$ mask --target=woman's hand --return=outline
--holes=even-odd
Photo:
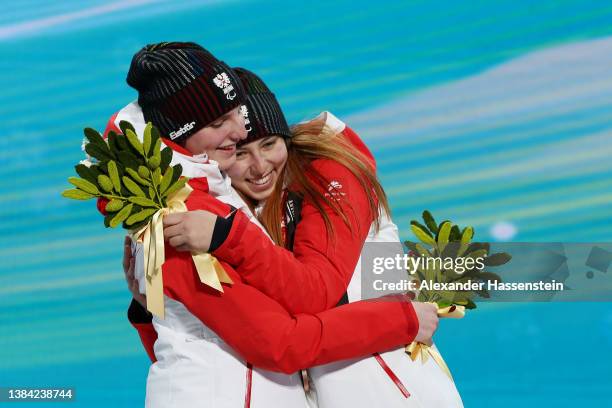
[[[124,242],[123,268],[128,288],[132,294],[134,299],[139,303],[146,309],[146,296],[140,293],[139,288],[139,284],[135,276],[134,271],[135,259],[132,254],[132,250],[131,245],[132,242],[130,237],[126,235]]]
[[[210,247],[214,228],[217,216],[210,212],[201,210],[179,213],[175,213],[165,216],[163,220],[164,230],[164,236],[168,243],[179,251],[202,252],[208,252]]]
[[[419,326],[418,332],[415,338],[415,341],[429,345],[432,345],[432,338],[438,326],[439,318],[437,314],[437,307],[431,303],[413,302],[412,304],[418,318]]]

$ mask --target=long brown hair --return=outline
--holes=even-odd
[[[342,218],[346,225],[350,227],[349,219],[343,211],[334,196],[326,193],[330,182],[312,166],[312,161],[319,159],[329,159],[337,162],[349,170],[359,181],[366,194],[371,214],[375,221],[375,229],[379,228],[378,214],[383,210],[390,215],[387,197],[377,177],[371,159],[362,153],[341,134],[335,132],[326,125],[322,118],[292,126],[292,138],[287,140],[288,158],[272,194],[266,201],[262,210],[260,218],[262,223],[276,244],[283,246],[285,244],[280,220],[284,218],[283,203],[283,186],[288,186],[292,191],[296,191],[301,197],[313,203],[321,215],[325,223],[327,235],[333,238],[334,230],[324,206],[329,207]]]

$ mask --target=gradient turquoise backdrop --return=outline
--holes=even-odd
[[[124,81],[132,54],[146,43],[168,40],[197,41],[233,66],[245,66],[261,75],[276,93],[291,123],[308,118],[330,109],[362,135],[377,156],[381,176],[403,236],[408,237],[408,223],[428,207],[436,216],[475,226],[478,240],[505,239],[499,229],[510,231],[506,238],[518,241],[610,242],[612,219],[612,2],[579,0],[531,1],[334,1],[328,2],[180,1],[0,1],[0,262],[0,386],[76,386],[77,402],[65,406],[142,407],[148,360],[124,315],[130,298],[121,269],[122,231],[105,230],[91,202],[79,203],[59,197],[81,154],[82,127],[103,128],[109,116],[136,96]],[[610,407],[612,347],[612,308],[609,303],[553,304],[484,304],[461,321],[443,321],[436,340],[452,370],[466,407]]]

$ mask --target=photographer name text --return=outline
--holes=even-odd
[[[469,280],[464,282],[433,282],[424,280],[419,282],[407,279],[395,282],[385,282],[382,280],[373,280],[373,287],[375,291],[415,291],[424,290],[447,291],[480,291],[486,288],[488,291],[564,291],[564,284],[555,280],[549,281],[521,282],[506,282],[488,281],[486,282]]]

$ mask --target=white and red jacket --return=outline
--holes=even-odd
[[[355,176],[339,163],[331,160],[315,160],[311,165],[330,185],[329,194],[333,194],[343,213],[349,220],[349,225],[330,208],[325,208],[333,228],[334,238],[328,236],[324,221],[314,204],[305,199],[301,204],[300,220],[295,229],[292,252],[264,239],[260,229],[251,224],[246,214],[236,214],[228,239],[213,252],[216,257],[230,263],[245,281],[281,303],[291,313],[317,313],[334,307],[346,291],[349,301],[361,300],[361,274],[360,255],[364,242],[384,242],[398,247],[396,254],[402,251],[397,227],[385,213],[379,216],[379,230],[375,231],[373,221],[376,214],[370,214],[367,194]],[[319,408],[336,407],[369,407],[373,406],[398,407],[462,407],[462,402],[454,384],[431,358],[426,364],[411,361],[401,347],[395,350],[365,358],[314,367],[308,370],[317,393]],[[375,163],[371,153],[355,132],[330,113],[325,112],[326,126],[341,134],[370,159],[373,167]]]
[[[228,263],[220,261],[235,283],[225,286],[222,294],[200,283],[189,253],[175,251],[172,247],[166,245],[166,261],[163,267],[166,319],[154,318],[152,324],[135,324],[148,351],[156,361],[149,370],[146,402],[148,407],[244,407],[304,407],[306,403],[300,379],[295,372],[303,368],[370,354],[378,350],[387,350],[409,342],[414,338],[418,329],[418,322],[411,304],[400,297],[355,303],[314,314],[289,313],[284,307],[252,286],[246,284]],[[225,217],[230,211],[230,205],[240,208],[239,198],[214,163],[209,163],[202,157],[194,157],[171,142],[164,141],[174,149],[173,164],[180,162],[194,190],[185,203],[189,210],[204,209]],[[128,120],[137,127],[138,119],[144,124],[137,105],[133,103],[113,117],[107,130],[118,130],[119,120]],[[239,230],[255,224],[236,223],[237,227],[224,243],[230,245],[241,239]],[[153,339],[155,343],[152,351],[150,346]],[[258,367],[251,371],[250,364]],[[212,196],[228,202],[223,203]]]

